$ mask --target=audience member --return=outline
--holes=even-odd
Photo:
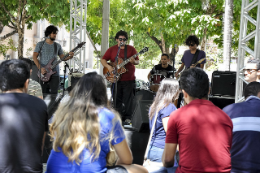
[[[244,91],[244,95],[246,99],[244,102],[239,103],[235,103],[224,108],[223,111],[227,113],[230,117],[233,123],[234,128],[233,129],[233,135],[231,151],[231,160],[232,168],[231,173],[253,173],[260,172],[260,105],[260,82],[250,82],[246,87]]]
[[[70,172],[79,173],[87,172],[90,173],[108,172],[112,170],[116,170],[120,172],[147,172],[146,168],[136,165],[131,165],[133,157],[125,139],[124,131],[121,125],[119,114],[107,108],[107,100],[106,87],[103,78],[94,71],[83,76],[74,87],[70,94],[70,99],[66,102],[60,104],[54,116],[52,124],[50,126],[50,133],[53,140],[53,150],[52,150],[47,163],[47,169],[46,173],[72,173]],[[111,160],[109,153],[111,153],[111,149],[112,147],[118,156],[117,166],[111,168],[107,168],[106,159]]]
[[[209,91],[209,82],[207,74],[202,69],[196,68],[192,68],[183,72],[180,78],[180,87],[182,90],[187,105],[171,113],[168,123],[164,153],[162,159],[165,167],[172,167],[174,164],[174,157],[176,150],[177,144],[179,144],[179,150],[180,158],[179,165],[176,171],[177,173],[186,172],[184,173],[203,172],[205,173],[210,172],[230,172],[231,166],[230,150],[232,142],[232,129],[233,127],[231,119],[220,109],[211,102],[206,99]]]
[[[150,146],[148,153],[147,159],[148,159],[155,162],[162,162],[161,158],[162,158],[163,153],[165,145],[165,141],[167,129],[167,124],[171,113],[176,110],[176,108],[173,102],[178,98],[179,92],[179,84],[177,80],[171,78],[167,78],[162,81],[162,82],[159,88],[153,103],[150,108],[149,115],[149,125],[151,130],[155,120],[155,116],[157,115],[157,118],[154,129],[154,133],[150,135],[152,135]],[[148,170],[150,172],[157,170],[156,172],[158,172],[158,167],[154,168],[152,164]],[[159,169],[161,173],[165,172],[166,173],[167,173],[166,167],[165,169],[164,167]],[[174,166],[176,167],[178,166],[177,162],[175,162]]]
[[[42,89],[40,84],[36,81],[30,78],[29,81],[28,92],[26,92],[30,95],[32,95],[40,98],[43,99]],[[28,64],[28,65],[30,69],[30,76],[32,73],[32,65],[33,65],[31,60],[27,58],[19,58],[24,61]]]
[[[260,82],[260,60],[258,59],[249,59],[244,69],[245,80],[250,83],[251,82],[255,81]]]
[[[30,75],[30,71],[27,65],[24,61],[14,59],[5,61],[0,66],[0,85],[1,89],[4,93],[0,94],[0,156],[1,154],[0,163],[0,172],[11,173],[42,173],[42,166],[41,157],[45,136],[48,129],[47,118],[47,107],[43,100],[33,96],[26,94]]]

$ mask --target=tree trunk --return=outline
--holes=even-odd
[[[163,54],[167,52],[166,51],[165,41],[163,37],[163,34],[161,32],[161,40],[162,52]]]
[[[19,58],[23,57],[24,42],[24,27],[22,27],[22,28],[18,30],[19,39],[18,40],[18,58],[21,59]]]
[[[207,32],[207,28],[205,28],[204,31],[202,40],[201,45],[201,50],[205,51],[206,47],[207,37],[206,36]]]
[[[2,22],[0,20],[0,35],[2,33],[4,26]]]
[[[224,49],[223,53],[224,53],[223,57],[224,61],[224,70],[229,70],[230,72],[230,67],[231,53],[232,35],[232,30],[233,12],[233,0],[225,0],[225,7],[224,24]]]
[[[178,51],[178,48],[177,44],[174,44],[174,46],[171,51],[171,53],[169,53],[169,57],[172,65],[175,70],[175,58]]]

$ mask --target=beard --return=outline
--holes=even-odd
[[[55,41],[55,38],[50,38],[50,40]]]

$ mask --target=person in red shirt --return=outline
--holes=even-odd
[[[114,104],[114,106],[116,109],[120,114],[123,122],[126,120],[128,123],[131,118],[133,111],[133,100],[135,92],[135,65],[139,65],[139,60],[138,56],[134,58],[132,56],[136,54],[138,54],[137,53],[136,49],[132,46],[128,45],[126,45],[126,40],[127,42],[128,38],[127,32],[121,30],[116,34],[115,39],[118,45],[115,45],[109,48],[106,52],[101,60],[101,64],[108,69],[109,73],[113,73],[113,67],[106,62],[108,61],[115,62],[116,60],[117,53],[120,46],[120,48],[118,58],[122,58],[123,60],[130,59],[130,62],[125,65],[125,67],[127,71],[121,75],[120,79],[117,83],[117,89],[115,92],[115,88],[116,88],[114,84],[112,85],[111,89],[113,96],[114,103],[116,101],[116,105]],[[116,99],[115,98],[115,93],[116,95]]]
[[[231,162],[230,151],[232,143],[232,133],[233,125],[229,116],[207,99],[209,88],[209,82],[207,74],[201,68],[192,68],[183,72],[180,78],[180,87],[182,90],[187,105],[171,113],[168,123],[164,153],[162,157],[163,163],[165,167],[172,167],[174,163],[174,157],[177,145],[179,145],[179,154],[180,158],[179,163],[179,167],[177,168],[176,173],[193,173],[222,172],[229,173],[231,169]]]

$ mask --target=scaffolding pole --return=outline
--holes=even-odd
[[[87,0],[70,0],[70,51],[80,43],[82,42],[86,42],[86,27],[87,19],[86,21],[87,11]],[[74,58],[72,58],[69,62],[70,66],[74,68],[74,73],[76,71],[85,73],[85,69],[87,68],[86,63],[86,47],[87,46],[83,45],[84,46],[74,53]]]
[[[240,27],[239,43],[238,54],[237,74],[236,79],[236,91],[235,100],[236,102],[240,102],[244,100],[243,93],[243,82],[247,83],[244,78],[244,74],[243,71],[244,67],[245,53],[249,53],[252,57],[260,59],[260,0],[255,0],[249,3],[249,0],[242,0],[241,14]],[[254,25],[256,26],[256,30],[253,31],[249,33],[248,32],[247,28],[248,22],[250,22]],[[255,19],[249,15],[249,11],[257,7],[257,18]],[[247,45],[248,41],[252,39],[255,39],[254,46],[254,50],[250,49]]]
[[[102,28],[102,32],[101,49],[101,57],[99,58],[102,58],[106,51],[109,47],[109,23],[110,7],[110,1],[108,0],[103,0],[103,11]],[[99,71],[102,76],[103,73],[103,67],[101,63],[100,62],[100,66]]]

